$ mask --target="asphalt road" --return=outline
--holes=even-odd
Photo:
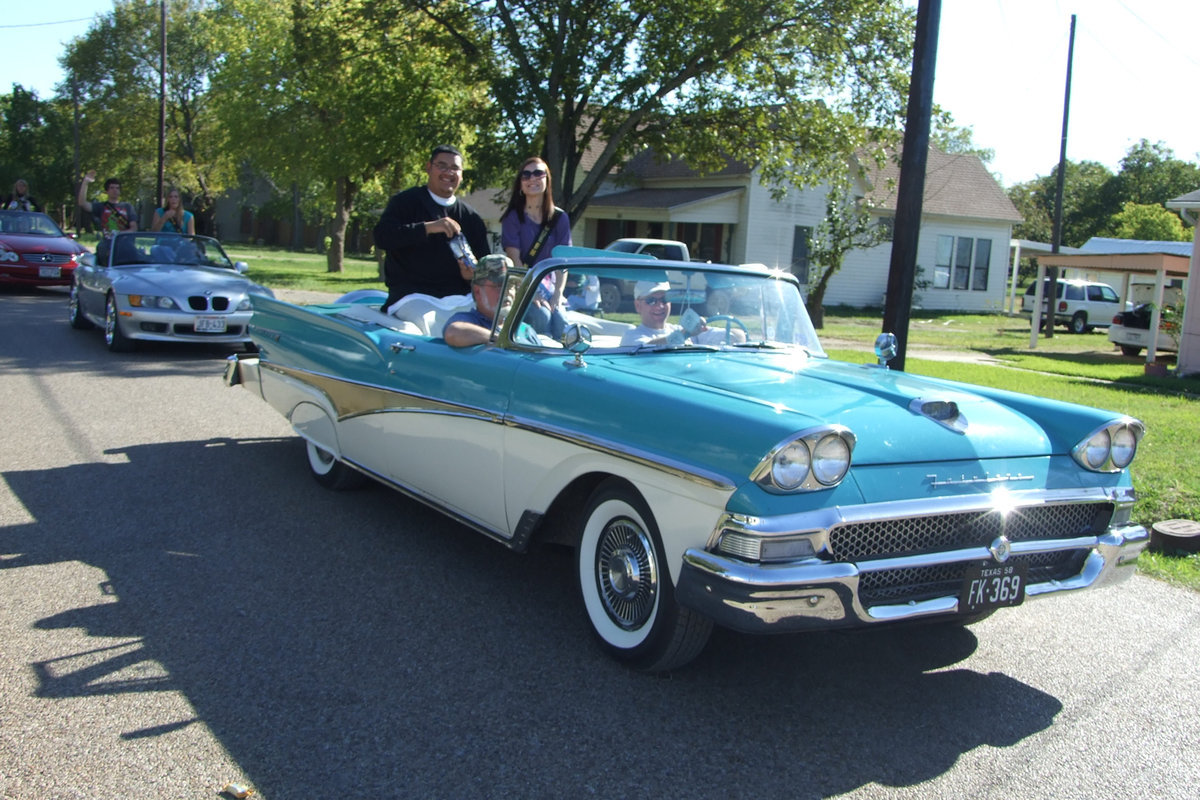
[[[268,405],[222,383],[223,351],[153,347],[122,357],[106,352],[100,334],[70,330],[61,290],[0,291],[0,388],[5,426],[0,448],[0,798],[212,798],[227,781],[245,782],[263,798],[881,798],[1194,798],[1200,795],[1200,596],[1141,577],[1100,591],[1029,602],[968,629],[913,628],[892,632],[754,638],[720,631],[694,665],[664,678],[635,674],[605,659],[592,643],[573,594],[567,555],[551,551],[519,556],[380,486],[343,494],[323,490],[308,476],[298,441]]]

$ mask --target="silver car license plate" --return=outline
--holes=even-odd
[[[227,329],[227,322],[225,317],[221,316],[200,316],[195,319],[194,330],[198,333],[224,333]]]
[[[61,268],[56,266],[41,266],[39,269],[39,277],[44,278],[56,278],[61,277]]]

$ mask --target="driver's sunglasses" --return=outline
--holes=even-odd
[[[547,172],[543,169],[536,169],[532,170],[522,170],[520,174],[522,179],[526,180],[534,178],[541,178],[546,176]]]
[[[642,302],[648,305],[664,305],[669,304],[669,300],[664,296],[656,296],[644,298]]]

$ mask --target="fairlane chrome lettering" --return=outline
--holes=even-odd
[[[985,472],[985,476],[967,478],[964,473],[957,479],[938,480],[936,474],[928,474],[924,477],[930,481],[931,488],[938,488],[946,486],[953,486],[977,484],[988,484],[1008,482],[1015,482],[1034,481],[1034,475],[1026,476],[1019,473],[1015,475],[1008,473],[1004,475],[991,475]]]

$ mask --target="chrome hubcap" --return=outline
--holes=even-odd
[[[620,519],[609,523],[598,545],[596,566],[598,583],[605,609],[611,619],[624,630],[637,629],[649,619],[653,611],[657,588],[657,572],[651,544],[646,534],[632,520]]]

